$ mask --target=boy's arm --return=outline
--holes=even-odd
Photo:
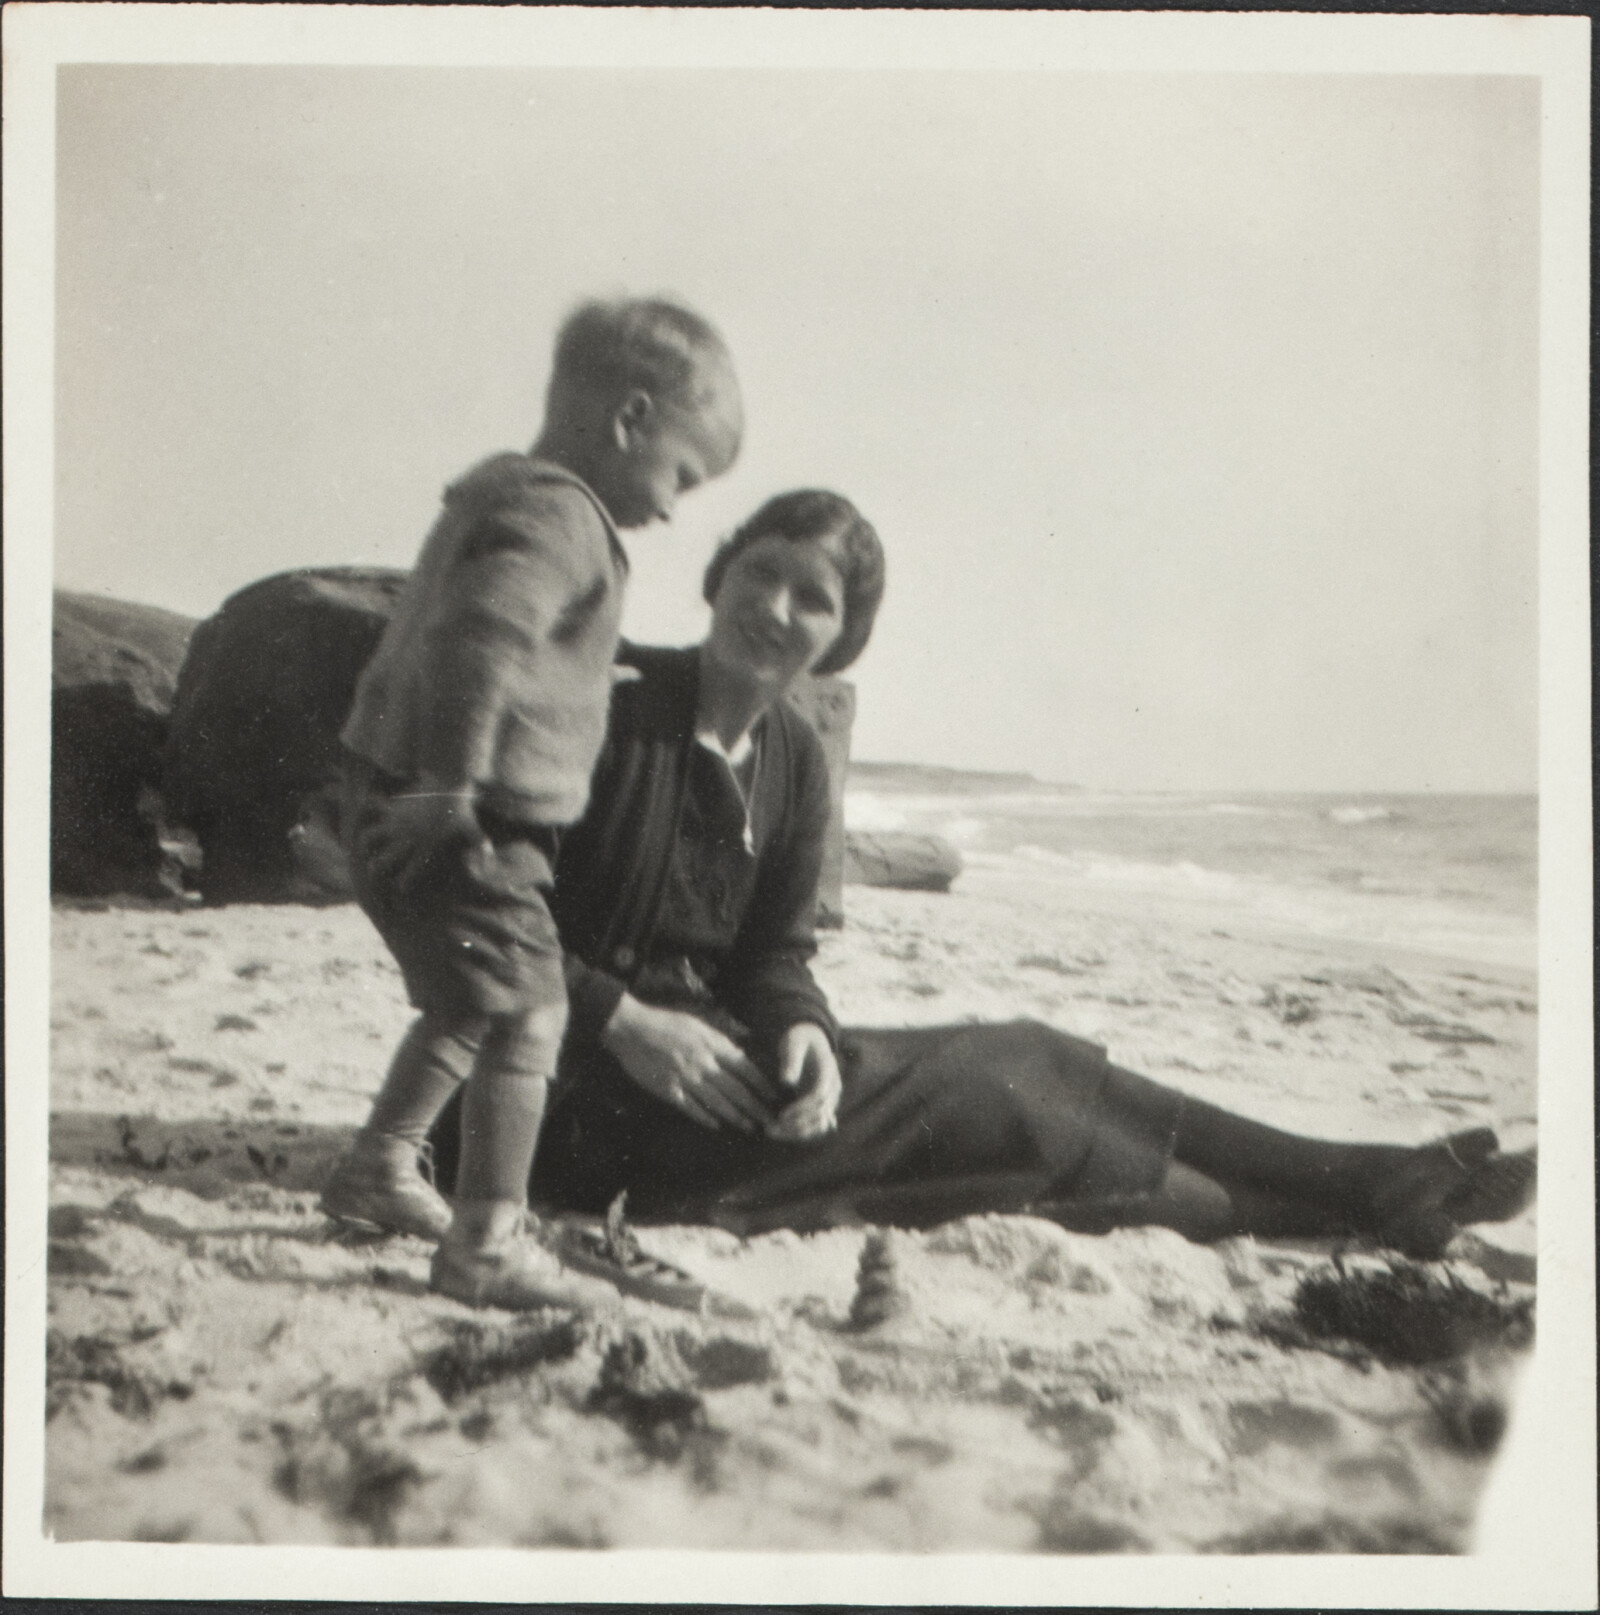
[[[528,670],[544,659],[549,641],[605,592],[605,585],[585,559],[606,551],[607,535],[585,497],[574,490],[539,488],[514,506],[484,515],[466,535],[457,558],[443,580],[441,601],[430,631],[418,763],[428,789],[469,793],[475,782],[491,777],[501,722],[513,687],[527,688]]]

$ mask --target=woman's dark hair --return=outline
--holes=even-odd
[[[839,672],[853,663],[867,644],[885,588],[886,571],[884,553],[875,529],[846,498],[826,490],[806,489],[785,493],[768,500],[717,547],[704,575],[703,596],[708,603],[713,602],[729,565],[745,549],[763,537],[777,536],[793,542],[817,542],[827,546],[843,583],[842,625],[838,639],[812,670],[817,675]]]

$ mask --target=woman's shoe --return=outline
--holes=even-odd
[[[420,1170],[420,1158],[427,1146],[394,1134],[362,1134],[335,1167],[323,1191],[319,1207],[337,1221],[417,1236],[432,1241],[440,1240],[452,1222],[451,1208]]]
[[[606,1233],[568,1224],[556,1238],[555,1247],[563,1264],[604,1281],[622,1292],[671,1307],[694,1312],[700,1312],[708,1299],[708,1287],[683,1269],[643,1251],[636,1243],[618,1250]]]
[[[1379,1242],[1418,1260],[1437,1259],[1461,1227],[1473,1222],[1504,1221],[1519,1214],[1531,1197],[1535,1173],[1533,1152],[1503,1154],[1493,1129],[1477,1127],[1418,1148],[1372,1197],[1372,1232]]]
[[[1532,1201],[1537,1179],[1537,1150],[1532,1148],[1511,1154],[1496,1151],[1468,1174],[1466,1180],[1446,1197],[1442,1208],[1460,1225],[1505,1222],[1521,1214]]]

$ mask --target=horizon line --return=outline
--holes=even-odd
[[[1387,787],[1361,786],[1201,786],[1197,785],[1123,786],[1045,779],[1021,769],[998,767],[973,767],[898,759],[849,757],[848,767],[918,770],[972,777],[1008,778],[1054,790],[1091,794],[1131,796],[1167,795],[1308,796],[1393,797],[1403,796],[1504,797],[1539,797],[1538,787],[1470,787],[1442,788],[1425,786]]]

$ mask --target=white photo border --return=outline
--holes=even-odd
[[[445,1600],[1190,1606],[1588,1608],[1596,1601],[1592,931],[1587,500],[1590,20],[1580,17],[964,11],[912,12],[89,3],[7,5],[4,15],[5,835],[7,1154],[4,1593],[14,1596]],[[1539,1344],[1520,1391],[1510,1439],[1487,1493],[1478,1553],[1460,1558],[1067,1558],[966,1555],[607,1553],[57,1544],[41,1536],[49,890],[47,835],[52,498],[54,76],[67,62],[936,69],[1186,72],[1525,74],[1541,79],[1540,1090]]]

